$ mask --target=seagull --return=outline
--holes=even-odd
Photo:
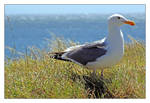
[[[128,24],[132,26],[136,25],[135,24],[133,21],[129,20],[123,16],[119,14],[114,14],[109,17],[108,18],[108,34],[104,39],[90,43],[88,43],[81,45],[74,46],[70,47],[65,50],[61,52],[54,52],[52,58],[60,60],[69,61],[73,62],[79,65],[83,66],[88,69],[93,70],[93,74],[95,74],[97,69],[100,69],[101,71],[101,77],[103,77],[103,70],[108,67],[112,66],[116,64],[120,61],[124,54],[124,41],[123,34],[120,28],[123,24]]]

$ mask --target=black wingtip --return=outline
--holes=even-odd
[[[62,56],[65,52],[57,52],[53,53],[48,53],[51,54],[50,57],[51,58],[59,60],[68,61],[69,61],[71,60],[63,59]]]

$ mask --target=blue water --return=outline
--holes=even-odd
[[[53,33],[58,36],[63,37],[66,39],[68,39],[72,40],[76,42],[80,42],[81,44],[87,42],[92,42],[96,40],[101,39],[108,33],[107,28],[107,19],[109,15],[91,14],[80,14],[82,15],[76,14],[68,15],[5,15],[5,47],[7,46],[11,47],[15,47],[17,51],[23,52],[25,51],[27,47],[35,46],[39,48],[45,48],[47,44],[45,38],[51,38],[51,33]],[[145,15],[144,13],[142,14],[124,14],[124,16],[134,21],[135,21],[136,25],[134,26],[125,25],[121,27],[123,34],[124,32],[125,41],[129,43],[129,39],[126,35],[130,35],[136,39],[139,40],[145,41]],[[9,50],[5,48],[5,56],[9,56],[10,54]]]

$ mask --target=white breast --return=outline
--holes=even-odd
[[[97,59],[95,62],[90,62],[86,65],[87,67],[87,68],[91,69],[95,68],[93,69],[103,69],[103,68],[111,66],[119,62],[123,56],[124,52],[124,42],[122,33],[120,30],[120,34],[112,37],[111,39],[114,39],[109,41],[108,40],[107,53],[105,55],[98,58]]]

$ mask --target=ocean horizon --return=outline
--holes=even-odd
[[[41,49],[46,48],[47,44],[46,38],[51,39],[51,35],[54,34],[59,37],[63,37],[67,40],[71,40],[75,42],[79,42],[81,44],[88,42],[93,42],[104,38],[108,33],[107,22],[107,18],[111,15],[109,14],[64,14],[60,15],[56,14],[52,15],[29,15],[25,14],[27,15],[5,15],[5,47],[9,47],[14,48],[18,51],[21,52],[25,52],[26,48],[34,46]],[[122,14],[127,18],[128,18],[136,23],[136,25],[134,26],[125,25],[121,27],[121,29],[124,35],[125,41],[126,42],[130,42],[130,39],[128,38],[128,34],[137,40],[144,41],[145,43],[145,13],[133,13],[131,14]],[[6,48],[5,49],[5,56],[9,57],[11,52]]]

